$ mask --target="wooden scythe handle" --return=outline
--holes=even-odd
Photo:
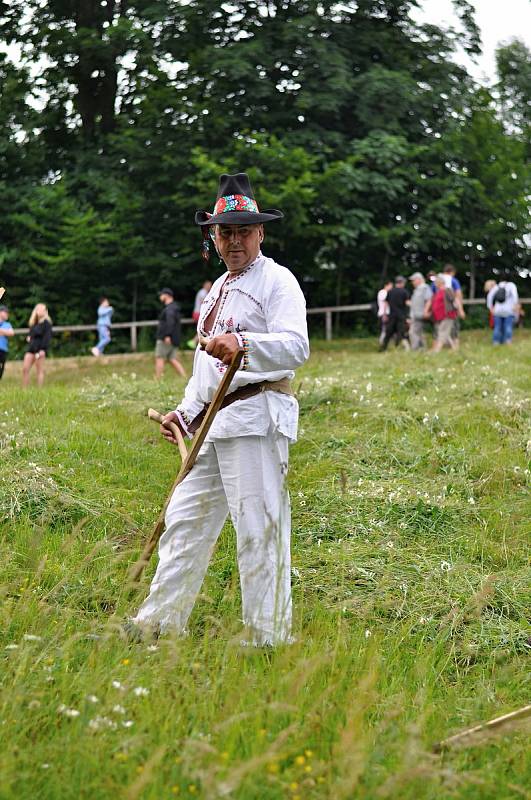
[[[0,287],[0,299],[2,298],[5,292],[5,288],[4,287]]]
[[[188,454],[188,450],[181,432],[177,424],[173,422],[169,422],[164,426],[168,427],[176,438],[180,454],[183,462],[187,459]],[[151,408],[148,411],[148,417],[152,420],[163,425],[164,416],[155,410]]]
[[[193,439],[181,468],[158,518],[150,537],[145,546],[140,557],[130,570],[130,581],[137,584],[156,547],[165,527],[165,516],[167,507],[176,488],[184,479],[191,470],[215,417],[221,406],[224,398],[234,377],[240,366],[243,356],[243,350],[239,349],[235,354],[230,365],[225,372],[218,386],[202,422]]]

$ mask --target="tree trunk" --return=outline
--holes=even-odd
[[[389,259],[390,253],[386,246],[385,250],[380,280],[381,287],[386,281],[388,274]]]
[[[335,306],[341,305],[343,276],[343,270],[341,265],[342,261],[342,253],[340,253],[340,263],[338,264],[338,268],[336,284],[335,301]],[[335,323],[335,327],[336,337],[339,333],[340,317],[340,313],[336,313]]]
[[[98,129],[104,134],[112,131],[115,126],[115,107],[117,91],[117,51],[109,44],[103,44],[104,22],[112,23],[116,15],[114,0],[107,0],[106,6],[102,6],[99,0],[77,0],[74,17],[76,26],[78,62],[72,70],[73,78],[77,88],[76,105],[82,120],[83,135],[86,141],[92,141],[97,137]],[[100,46],[96,47],[87,44],[91,39]]]
[[[476,270],[475,255],[473,250],[470,257],[470,271],[469,294],[469,299],[475,299],[476,283]]]

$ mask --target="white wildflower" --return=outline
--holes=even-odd
[[[118,681],[117,680],[113,680],[111,685],[116,689],[121,691],[125,691],[125,687]]]
[[[37,635],[31,634],[24,634],[23,639],[26,641],[42,641],[42,637]]]
[[[366,629],[364,633],[365,638],[367,639],[371,637],[372,636],[372,632],[368,629]]]
[[[468,504],[471,505],[475,505],[476,503],[475,499],[473,497],[469,497],[468,500]]]
[[[118,704],[117,704],[113,706],[112,711],[115,713],[120,714],[122,715],[126,713],[126,709],[122,706]]]
[[[60,704],[57,710],[59,713],[70,718],[74,718],[80,716],[80,711],[74,708],[69,708],[64,704]]]
[[[87,696],[88,703],[89,702],[95,704],[99,702],[99,701],[96,695],[91,694]]]
[[[372,390],[372,384],[370,381],[366,386],[366,390],[369,394]]]
[[[103,716],[98,716],[88,722],[88,726],[91,730],[95,730],[95,731],[107,728],[112,730],[116,729],[117,726],[115,722],[107,717]]]
[[[452,568],[452,566],[450,562],[444,560],[442,561],[441,562],[440,567],[441,571],[445,572],[449,572]]]
[[[149,652],[155,652],[159,649],[157,645],[153,644],[149,645],[148,645],[146,649]]]
[[[45,763],[41,764],[41,769],[49,769],[50,765],[48,763]]]
[[[352,418],[355,419],[358,417],[358,412],[354,412],[352,415]]]
[[[134,723],[133,720],[126,720],[121,723],[124,728],[128,728],[132,727]]]
[[[141,686],[139,686],[134,688],[133,693],[137,696],[145,696],[149,695],[149,689],[146,688]]]
[[[5,650],[14,650],[18,649],[19,645],[17,644],[12,643],[5,646]]]

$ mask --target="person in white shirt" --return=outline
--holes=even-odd
[[[199,319],[201,307],[202,304],[212,287],[212,281],[206,280],[196,294],[194,302],[194,306],[192,316],[193,321],[197,323]],[[196,349],[198,341],[197,331],[193,338],[187,341],[187,346],[191,349]]]
[[[288,466],[288,444],[297,440],[298,406],[289,385],[295,371],[309,356],[305,300],[297,280],[289,270],[262,254],[263,224],[283,216],[278,210],[259,212],[247,174],[222,175],[213,214],[198,211],[195,222],[202,227],[207,249],[212,243],[227,269],[215,282],[201,306],[197,332],[210,339],[205,350],[196,349],[192,376],[179,407],[165,416],[165,422],[177,422],[184,434],[193,437],[223,374],[239,347],[245,351],[241,369],[236,373],[223,407],[218,412],[192,471],[176,489],[166,512],[166,529],[159,543],[159,562],[149,594],[132,622],[142,633],[158,630],[184,632],[219,534],[229,512],[236,531],[243,614],[248,643],[259,646],[291,642],[290,531],[290,503],[285,483]],[[160,430],[168,441],[176,443],[170,430],[163,424]]]
[[[516,285],[510,281],[501,281],[491,288],[487,296],[487,307],[492,312],[494,323],[492,340],[495,345],[512,343],[512,334],[519,301],[518,293]]]
[[[386,328],[390,310],[387,300],[387,294],[393,287],[393,281],[388,280],[381,289],[377,292],[377,315],[380,328],[379,341],[380,346],[382,345],[385,338]]]

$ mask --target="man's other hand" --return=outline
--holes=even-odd
[[[178,444],[177,440],[173,433],[168,426],[173,422],[179,429],[184,437],[185,434],[178,420],[177,414],[174,412],[170,412],[163,416],[163,421],[160,426],[160,432],[169,443],[176,445]]]
[[[237,337],[233,334],[223,334],[210,339],[205,349],[208,354],[222,361],[224,364],[229,365],[239,349],[239,343]]]

